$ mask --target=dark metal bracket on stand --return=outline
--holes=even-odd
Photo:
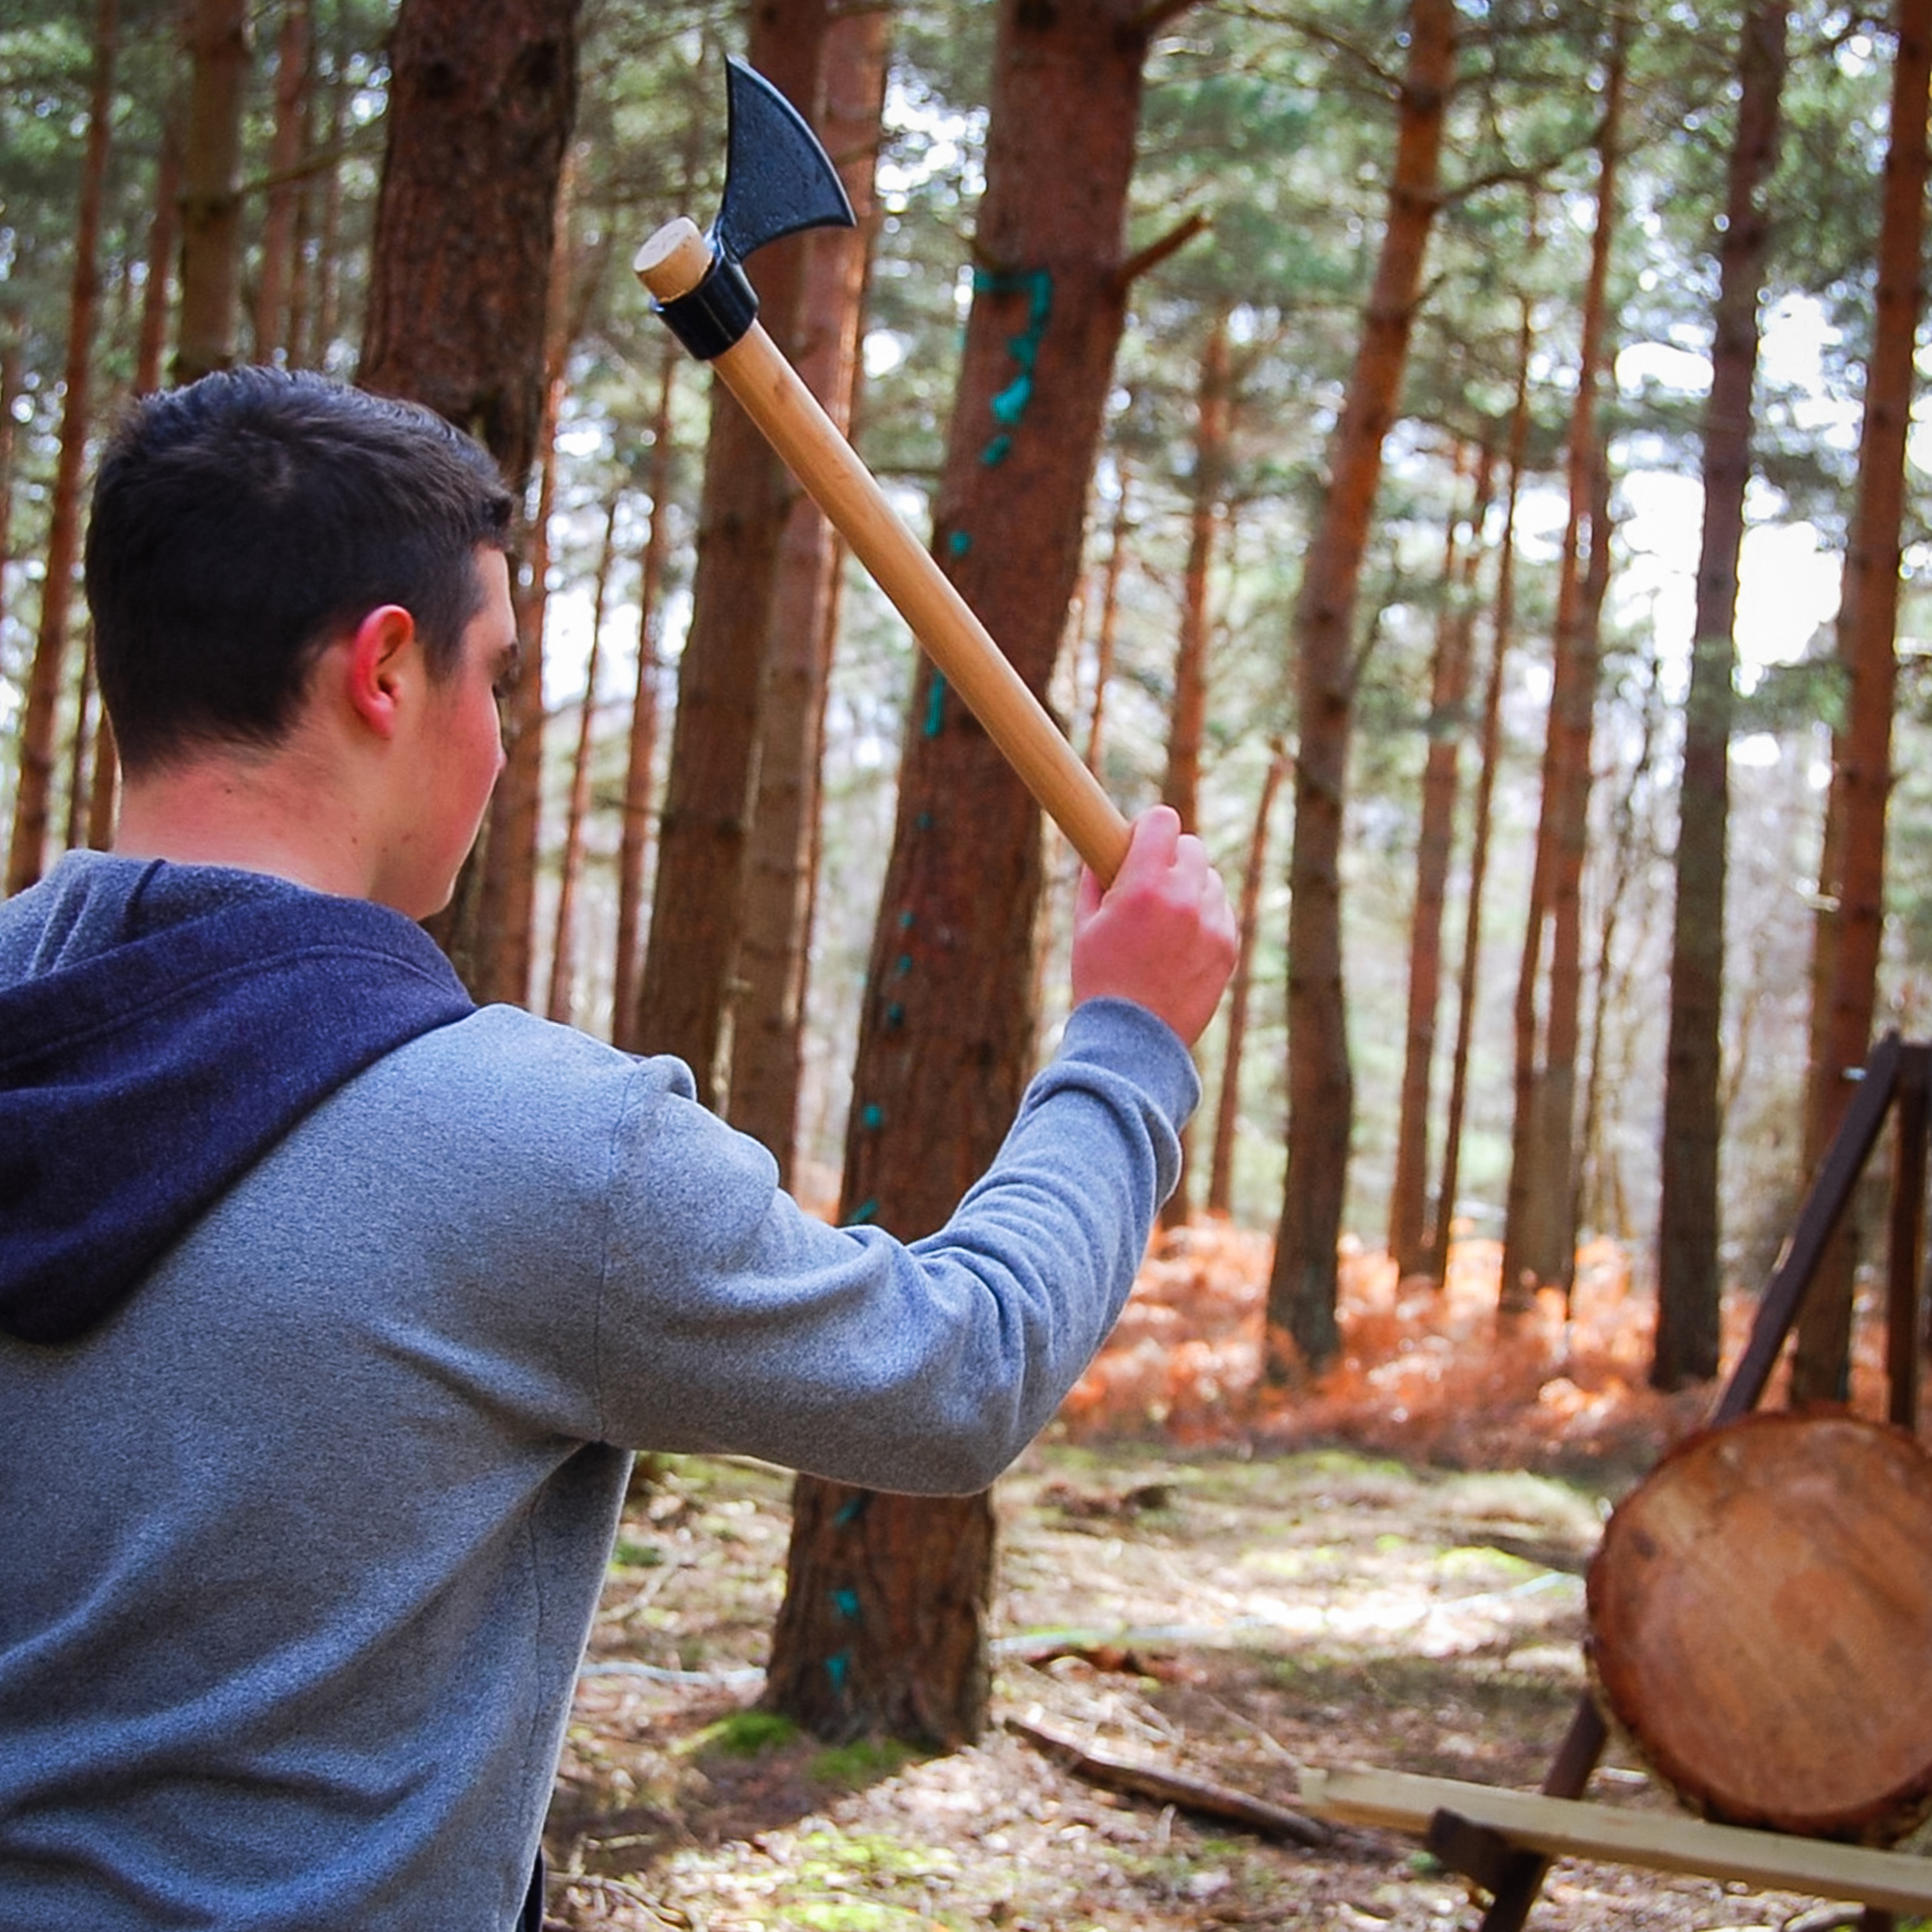
[[[1932,1043],[1903,1043],[1894,1031],[1878,1041],[1861,1073],[1849,1108],[1804,1202],[1794,1230],[1765,1289],[1746,1348],[1711,1412],[1711,1425],[1732,1421],[1757,1406],[1892,1105],[1899,1110],[1889,1224],[1888,1304],[1888,1417],[1899,1427],[1916,1428],[1920,1353],[1928,1134],[1932,1122]],[[1505,1834],[1448,1810],[1438,1810],[1431,1822],[1426,1842],[1436,1859],[1492,1894],[1481,1932],[1520,1932],[1548,1870],[1549,1859],[1515,1845]],[[1580,1799],[1608,1741],[1606,1726],[1593,1699],[1583,1696],[1541,1787],[1545,1797]],[[1891,1932],[1893,1915],[1867,1907],[1861,1932]]]

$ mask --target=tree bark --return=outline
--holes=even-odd
[[[1253,975],[1253,956],[1258,936],[1261,888],[1265,867],[1270,818],[1290,763],[1285,747],[1274,747],[1264,775],[1250,838],[1237,911],[1237,954],[1230,980],[1222,1072],[1216,1108],[1207,1205],[1209,1212],[1225,1217],[1232,1215],[1235,1155]]]
[[[691,625],[682,655],[639,1018],[639,1045],[686,1061],[706,1102],[723,1101],[732,985],[742,938],[750,829],[756,797],[757,753],[766,685],[774,578],[780,536],[794,489],[763,437],[722,384],[715,384],[702,487]],[[749,61],[809,119],[813,119],[829,0],[756,0],[750,11]],[[804,263],[804,237],[795,236],[761,248],[753,267],[763,325],[782,351],[794,348]]]
[[[525,493],[539,454],[547,371],[547,319],[565,155],[576,111],[578,0],[522,0],[478,12],[455,0],[405,0],[392,38],[387,146],[377,213],[361,384],[372,390],[412,398],[436,410],[490,447],[513,491]],[[512,765],[494,797],[483,855],[467,865],[454,905],[431,925],[480,998],[528,997],[529,900],[521,875],[494,897],[479,889],[495,866],[499,884],[535,840],[525,837],[523,814],[533,811],[526,772],[540,739],[540,634],[531,633],[526,596],[519,612],[526,659],[506,735]]]
[[[1442,973],[1442,924],[1457,802],[1461,739],[1466,729],[1475,611],[1474,589],[1492,490],[1493,452],[1487,440],[1478,455],[1470,507],[1464,515],[1453,508],[1444,547],[1443,604],[1437,620],[1417,845],[1416,888],[1411,917],[1405,1057],[1387,1245],[1402,1276],[1427,1272],[1434,1253],[1427,1230],[1428,1122]],[[1458,446],[1457,478],[1459,490],[1466,453]],[[1466,520],[1466,536],[1459,537],[1459,523]]]
[[[639,560],[639,611],[636,677],[631,717],[618,862],[618,896],[612,1007],[612,1042],[622,1050],[635,1050],[639,945],[658,729],[657,671],[671,469],[671,409],[676,371],[686,352],[667,331],[652,430],[647,483],[649,505],[647,533]]]
[[[546,1017],[569,1025],[573,1016],[576,971],[576,923],[584,855],[584,831],[589,809],[604,611],[614,553],[615,526],[623,497],[619,486],[609,503],[593,591],[590,645],[586,663],[584,691],[567,805],[553,940]]]
[[[1189,531],[1161,798],[1191,831],[1198,825],[1201,759],[1206,726],[1210,617],[1210,575],[1225,496],[1232,402],[1227,311],[1213,314],[1203,352],[1198,385],[1194,469],[1189,509]],[[1183,1131],[1181,1177],[1161,1214],[1163,1227],[1183,1227],[1190,1217],[1192,1135]]]
[[[543,395],[545,327],[559,185],[576,105],[578,0],[509,0],[480,11],[460,0],[404,0],[392,37],[387,142],[377,211],[361,384],[424,403],[478,438],[497,457],[511,489],[525,490],[536,460]]]
[[[1584,553],[1598,436],[1597,390],[1605,360],[1607,270],[1614,222],[1625,69],[1623,21],[1618,21],[1606,66],[1599,154],[1596,221],[1582,308],[1577,382],[1566,452],[1569,503],[1554,626],[1552,680],[1529,906],[1516,1001],[1515,1103],[1499,1307],[1506,1314],[1526,1309],[1541,1283],[1568,1286],[1573,1273],[1577,1046],[1580,1035],[1580,892],[1587,833],[1591,745],[1599,666],[1596,635],[1585,617]]]
[[[780,541],[775,582],[739,980],[743,990],[732,1030],[728,1113],[733,1122],[770,1149],[789,1185],[804,1058],[804,1026],[815,882],[825,708],[838,622],[840,551],[825,519],[803,493],[794,489]],[[876,232],[873,193],[886,84],[890,14],[877,7],[834,16],[825,31],[818,133],[839,172],[859,224],[852,230],[822,229],[809,236],[794,362],[805,383],[842,431],[851,425],[870,248]]]
[[[556,493],[556,439],[571,343],[570,307],[571,221],[575,176],[574,156],[567,149],[560,166],[550,260],[542,352],[543,380],[536,440],[536,497],[527,538],[527,574],[519,586],[520,677],[505,705],[505,767],[493,793],[487,834],[470,864],[472,899],[461,886],[455,906],[473,909],[473,917],[459,915],[452,926],[460,957],[468,948],[485,999],[522,1005],[533,999],[535,895],[541,831],[543,747],[547,718],[544,678],[553,519]]]
[[[530,0],[521,13],[492,17],[492,35],[470,39],[447,0],[410,0],[395,32],[388,150],[377,217],[377,242],[362,383],[368,387],[416,395],[484,440],[520,495],[540,464],[537,510],[524,539],[530,568],[518,575],[522,674],[505,710],[506,769],[496,789],[481,848],[467,865],[453,904],[430,924],[480,999],[524,1003],[529,996],[543,709],[542,645],[548,567],[550,463],[563,352],[558,340],[569,206],[567,154],[576,102],[576,0]],[[413,277],[425,283],[426,313],[411,313],[404,298]],[[439,172],[439,136],[459,142]],[[394,264],[410,249],[418,253],[408,276]],[[460,134],[447,124],[453,112],[466,121]]]
[[[345,114],[346,84],[341,48],[337,45],[326,97],[325,121],[319,146],[330,158],[315,187],[319,193],[321,212],[316,234],[312,286],[305,285],[302,302],[297,306],[302,322],[300,362],[310,368],[324,368],[336,332],[339,291],[337,265],[343,196],[342,168],[338,152]]]
[[[1123,316],[1122,234],[1149,28],[1137,0],[1001,0],[983,193],[978,215],[976,286],[935,518],[934,553],[1032,688],[1045,691],[1077,579],[1088,485]],[[1039,810],[982,732],[926,665],[916,683],[903,759],[895,841],[873,943],[846,1151],[843,1214],[913,1236],[935,1230],[998,1150],[1021,1095],[1033,1053],[1033,937],[1044,868]],[[989,1498],[859,1497],[802,1477],[797,1489],[787,1593],[774,1636],[767,1700],[825,1736],[879,1730],[950,1746],[977,1737],[986,1719],[987,1671],[983,1628],[993,1537]]]
[[[154,392],[159,386],[169,324],[171,270],[179,233],[179,202],[181,183],[181,136],[175,114],[171,111],[162,129],[146,257],[146,272],[136,348],[132,391],[136,397]]]
[[[99,236],[108,155],[119,32],[117,0],[98,0],[94,30],[91,98],[77,205],[66,351],[60,441],[53,483],[38,626],[20,728],[18,773],[5,886],[11,895],[40,879],[45,861],[59,705],[65,670],[81,521],[80,488],[90,423],[91,372],[99,294]]]
[[[1353,1108],[1342,960],[1340,855],[1352,713],[1357,590],[1387,433],[1399,399],[1429,236],[1439,202],[1439,156],[1448,97],[1457,68],[1454,0],[1412,0],[1387,218],[1359,346],[1330,447],[1328,492],[1304,564],[1293,625],[1299,737],[1294,768],[1294,831],[1290,871],[1288,1175],[1268,1289],[1268,1376],[1277,1381],[1326,1366],[1337,1353],[1338,1249]]]
[[[24,310],[12,306],[0,311],[0,621],[6,613],[7,567],[14,559],[13,524],[18,426],[13,412],[15,399],[23,393],[26,322]]]
[[[1770,242],[1770,222],[1759,197],[1776,157],[1790,0],[1761,0],[1747,13],[1740,42],[1738,117],[1728,168],[1703,456],[1704,515],[1697,571],[1690,676],[1685,715],[1661,1170],[1658,1324],[1649,1379],[1663,1391],[1716,1376],[1719,1354],[1719,1102],[1729,791],[1728,769],[1736,661],[1734,627],[1746,497],[1750,472],[1759,307]]]
[[[267,364],[291,347],[297,334],[289,312],[299,187],[296,173],[304,143],[310,74],[310,0],[285,0],[277,38],[273,123],[252,325],[255,361]]]
[[[1927,176],[1927,95],[1932,83],[1932,0],[1898,0],[1889,133],[1883,186],[1875,332],[1866,384],[1858,477],[1837,624],[1839,655],[1849,676],[1847,718],[1832,781],[1834,873],[1821,878],[1821,895],[1836,907],[1819,915],[1817,942],[1832,969],[1815,992],[1824,996],[1823,1023],[1815,1022],[1806,1139],[1813,1164],[1835,1132],[1851,1094],[1847,1072],[1863,1065],[1872,1027],[1884,911],[1886,818],[1891,783],[1890,738],[1897,671],[1895,648],[1907,439],[1913,395],[1915,344],[1922,307],[1921,260]],[[1848,1371],[1852,1276],[1848,1247],[1841,1239],[1835,1264],[1828,1259],[1800,1320],[1792,1380],[1793,1403],[1842,1398]]]
[[[1119,490],[1104,570],[1095,645],[1094,685],[1084,761],[1096,778],[1102,775],[1106,694],[1115,666],[1118,639],[1120,582],[1126,558],[1126,545],[1132,529],[1129,508],[1129,474],[1123,464],[1119,470]]]
[[[1515,526],[1529,427],[1529,375],[1535,338],[1533,301],[1525,295],[1520,304],[1515,394],[1507,440],[1508,482],[1504,496],[1492,609],[1492,644],[1483,699],[1456,1022],[1430,1271],[1439,1287],[1446,1284],[1460,1181],[1460,1165],[1480,966],[1481,937],[1496,779],[1501,748],[1501,706],[1505,673],[1515,630]]]
[[[242,121],[251,54],[247,0],[191,0],[186,19],[191,77],[183,150],[180,225],[182,242],[180,299],[173,376],[179,385],[234,362],[241,278],[241,191]]]

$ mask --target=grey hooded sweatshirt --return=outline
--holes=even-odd
[[[0,1932],[497,1932],[517,1921],[634,1449],[746,1453],[872,1489],[966,1493],[990,1482],[1047,1421],[1116,1319],[1178,1166],[1177,1130],[1198,1094],[1182,1042],[1141,1008],[1100,1000],[1076,1009],[993,1166],[940,1233],[915,1243],[814,1221],[779,1190],[771,1157],[700,1107],[680,1063],[635,1059],[512,1008],[442,1015],[310,1105],[85,1333],[51,1343],[0,1331]],[[0,910],[0,1088],[10,987],[44,1012],[53,975],[95,971],[124,943],[136,862],[78,854]],[[262,882],[214,868],[151,869],[144,891],[169,919],[203,916]],[[214,1130],[203,1109],[183,1103],[183,1147]],[[98,1153],[104,1194],[126,1151],[102,1132]],[[0,1184],[0,1290],[5,1282],[9,1198]]]

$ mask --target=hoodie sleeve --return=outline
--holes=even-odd
[[[597,1389],[606,1439],[644,1448],[748,1453],[857,1486],[915,1492],[968,1493],[991,1482],[1045,1424],[1106,1337],[1134,1281],[1157,1209],[1179,1178],[1179,1129],[1199,1096],[1187,1050],[1163,1023],[1131,1003],[1101,999],[1075,1009],[1057,1058],[1034,1080],[1000,1154],[940,1232],[909,1245],[875,1228],[833,1229],[806,1214],[780,1189],[770,1154],[696,1104],[688,1072],[674,1062],[645,1062],[619,1128],[597,1328]]]

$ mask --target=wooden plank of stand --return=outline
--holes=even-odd
[[[1932,1909],[1932,1859],[1706,1823],[1684,1816],[1610,1809],[1603,1805],[1446,1779],[1386,1772],[1309,1770],[1301,1776],[1301,1809],[1321,1818],[1422,1835],[1438,1810],[1492,1828],[1516,1842],[1552,1857],[1571,1857],[1740,1882],[1757,1889],[1789,1890],[1828,1898],[1853,1899],[1891,1911],[1922,1914]]]

